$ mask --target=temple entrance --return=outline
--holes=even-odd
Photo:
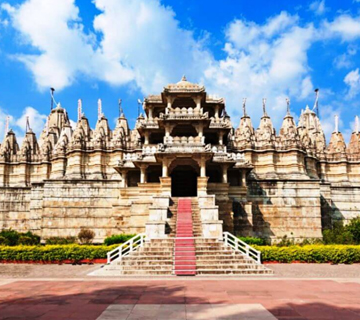
[[[173,197],[193,197],[197,196],[197,178],[198,174],[192,166],[187,165],[181,166],[182,165],[175,167],[171,174],[172,181],[171,190]]]

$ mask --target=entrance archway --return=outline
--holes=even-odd
[[[197,196],[197,179],[198,175],[196,171],[192,166],[188,165],[179,165],[175,167],[170,175],[172,184],[171,185],[171,192],[173,197],[193,197]]]

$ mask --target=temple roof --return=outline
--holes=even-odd
[[[185,76],[183,76],[181,80],[175,84],[168,84],[168,85],[164,87],[164,91],[167,92],[176,92],[174,93],[181,92],[203,92],[205,91],[205,87],[198,84],[192,83],[188,81],[187,80]]]

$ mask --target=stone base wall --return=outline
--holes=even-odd
[[[322,238],[321,214],[320,197],[320,185],[319,181],[309,180],[300,181],[279,180],[277,181],[259,180],[249,182],[248,191],[248,200],[251,204],[253,231],[253,235],[267,238],[275,241],[284,236],[297,239],[306,238]]]
[[[23,187],[19,188],[15,187],[0,188],[0,229],[12,229],[17,230],[21,232],[25,232],[34,228],[34,222],[31,215],[30,210],[30,204],[31,188]]]
[[[338,184],[326,185],[326,184],[322,186],[322,202],[323,222],[323,226],[326,228],[330,227],[335,221],[343,221],[344,224],[347,224],[352,218],[360,216],[360,186],[342,185]]]
[[[89,228],[95,232],[95,237],[94,242],[101,242],[107,236],[118,233],[117,225],[114,217],[112,213],[113,209],[113,204],[117,202],[119,198],[119,193],[120,181],[82,180],[64,180],[50,181],[44,182],[42,196],[40,192],[32,199],[31,206],[34,211],[38,211],[42,206],[41,223],[41,235],[43,239],[54,236],[64,237],[69,236],[76,236],[82,228]]]

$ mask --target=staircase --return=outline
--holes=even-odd
[[[101,269],[94,272],[93,275],[169,275],[186,276],[205,275],[270,275],[274,272],[261,264],[258,252],[229,233],[225,232],[223,240],[202,237],[202,224],[199,212],[198,198],[172,198],[170,209],[171,216],[168,220],[167,239],[153,239],[149,241],[145,241],[144,235],[140,234],[141,242],[135,237],[113,251],[113,258],[108,260],[108,265]]]
[[[174,271],[176,276],[184,275],[188,275],[188,276],[196,274],[196,267],[195,246],[193,230],[192,205],[191,199],[187,198],[178,199],[177,217],[175,241],[174,260]]]

